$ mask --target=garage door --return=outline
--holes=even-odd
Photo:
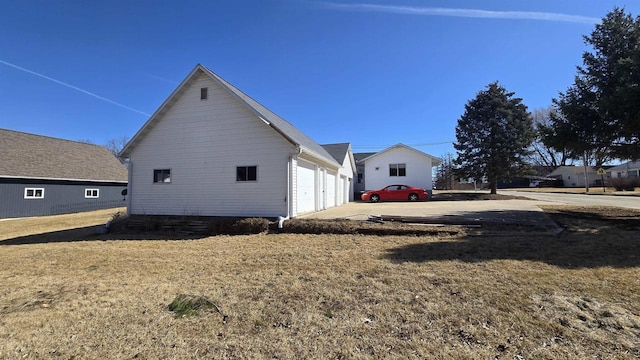
[[[297,169],[297,198],[296,202],[297,208],[297,214],[308,212],[315,211],[315,165],[298,160]]]
[[[345,184],[347,180],[346,176],[341,176],[339,181],[338,194],[338,205],[342,205],[342,204],[346,203],[345,198],[346,191],[345,190]]]
[[[326,189],[326,203],[328,208],[337,206],[336,205],[336,175],[337,174],[328,172],[327,174]]]

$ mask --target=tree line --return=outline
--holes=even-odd
[[[635,160],[640,159],[640,17],[635,18],[623,9],[616,7],[603,18],[590,34],[582,37],[591,50],[583,52],[582,65],[577,67],[574,83],[552,100],[550,107],[529,112],[523,101],[496,81],[488,85],[466,104],[464,112],[458,120],[454,145],[457,155],[453,162],[448,154],[438,170],[436,183],[447,184],[447,180],[440,177],[454,175],[458,178],[487,179],[492,193],[496,192],[498,181],[531,174],[533,165],[549,171],[577,160],[589,165],[599,166],[612,159]]]

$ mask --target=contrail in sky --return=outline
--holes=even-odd
[[[329,2],[322,2],[321,4],[334,9],[350,11],[381,12],[412,15],[435,16],[465,17],[472,18],[505,19],[516,19],[535,20],[565,22],[592,24],[600,23],[601,19],[591,17],[558,13],[517,11],[498,11],[471,9],[443,8],[429,7],[419,7],[388,5],[382,5],[362,3],[358,4],[345,4]]]
[[[19,66],[2,60],[0,60],[0,63],[14,68],[33,75],[40,77],[75,90],[83,93],[98,99],[112,104],[120,107],[146,116],[150,116],[150,114],[144,112],[114,101],[85,90],[64,82],[47,76],[25,68]]]

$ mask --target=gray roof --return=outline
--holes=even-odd
[[[123,150],[120,156],[128,156],[133,148],[167,111],[169,107],[175,103],[177,97],[182,94],[200,72],[204,73],[219,83],[244,103],[260,118],[267,123],[290,142],[318,158],[334,165],[338,165],[332,156],[322,147],[287,121],[277,115],[207,68],[200,64],[198,64],[178,87],[161,106],[150,118],[140,131],[136,134]]]
[[[120,162],[107,148],[100,146],[4,129],[0,129],[0,148],[2,152],[0,159],[0,177],[21,178],[34,178],[72,180],[83,180],[117,182],[127,182],[127,170]]]
[[[611,171],[626,170],[631,169],[635,170],[640,168],[640,161],[629,161],[629,162],[619,165],[611,167],[607,170]]]
[[[347,155],[350,145],[349,143],[338,143],[336,144],[325,144],[321,145],[338,163],[342,164],[342,163]]]
[[[356,162],[360,162],[361,160],[369,157],[375,154],[375,152],[366,152],[364,153],[355,153],[353,154]]]

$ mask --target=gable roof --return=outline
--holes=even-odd
[[[626,170],[631,170],[640,169],[640,161],[630,161],[623,164],[611,167],[607,170],[611,171]]]
[[[321,145],[337,162],[342,163],[350,147],[350,143],[339,143],[337,144],[325,144]]]
[[[32,178],[66,180],[85,180],[107,182],[127,182],[127,170],[113,154],[105,147],[96,145],[38,135],[3,129],[0,129],[0,146],[2,153],[0,160],[0,177],[11,178]]]
[[[359,162],[364,162],[368,160],[384,153],[390,151],[394,149],[401,148],[409,150],[414,152],[422,156],[430,158],[432,161],[432,166],[436,166],[441,164],[442,160],[439,158],[423,152],[416,149],[400,143],[397,144],[373,154],[359,160]]]
[[[321,145],[338,163],[342,165],[344,161],[345,157],[349,156],[351,161],[352,169],[354,172],[356,171],[355,166],[355,160],[351,151],[351,147],[350,143],[337,143],[335,144],[325,144]]]
[[[187,89],[201,74],[205,74],[232,94],[261,120],[268,125],[291,143],[300,148],[302,152],[306,153],[317,159],[321,160],[335,166],[339,165],[327,151],[291,124],[271,111],[219,76],[201,64],[197,64],[194,68],[181,83],[153,114],[123,149],[120,154],[121,158],[129,156],[134,148],[146,135]]]

